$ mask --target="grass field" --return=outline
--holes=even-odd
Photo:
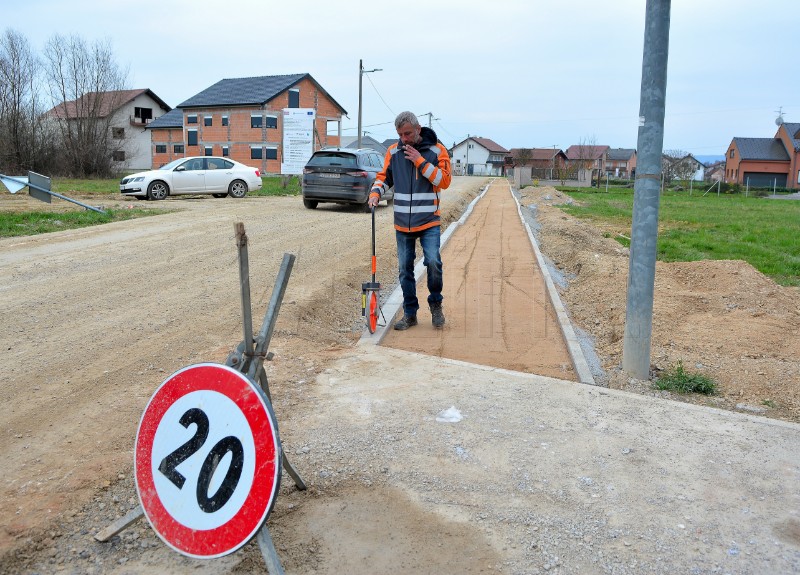
[[[723,195],[696,193],[690,196],[687,192],[665,192],[660,198],[657,256],[660,261],[743,260],[784,286],[800,286],[800,201],[747,197],[737,194]],[[631,188],[609,188],[608,193],[588,188],[558,187],[560,191],[569,194],[578,204],[559,206],[565,211],[577,217],[590,220],[624,245],[629,245],[634,194]]]

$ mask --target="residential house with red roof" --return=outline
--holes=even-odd
[[[171,111],[170,107],[150,89],[125,90],[87,93],[77,99],[60,104],[49,111],[50,116],[66,122],[71,128],[85,130],[87,121],[96,122],[91,126],[110,132],[110,136],[112,160],[119,171],[129,170],[133,171],[150,169],[152,163],[150,135],[145,128],[152,122]]]
[[[571,145],[566,151],[568,170],[573,177],[577,177],[578,181],[585,181],[590,182],[594,179],[604,175],[606,171],[607,155],[610,148],[606,145],[597,145],[580,144],[576,145]]]
[[[525,178],[545,180],[559,179],[559,174],[566,164],[567,158],[562,150],[554,148],[512,148],[506,158],[506,166],[512,168],[516,171],[525,171]]]
[[[509,151],[490,139],[479,137],[469,137],[459,143],[454,145],[450,150],[452,170],[454,175],[480,175],[501,176],[505,174],[505,159]]]

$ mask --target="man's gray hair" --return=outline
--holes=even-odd
[[[412,127],[416,127],[420,126],[419,122],[416,115],[409,111],[406,111],[399,113],[395,120],[395,126],[398,130],[402,125],[406,124],[410,124]]]

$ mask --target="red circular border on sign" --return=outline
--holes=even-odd
[[[271,408],[262,390],[237,370],[220,364],[204,363],[185,367],[168,378],[156,391],[145,409],[137,433],[134,462],[137,489],[141,504],[149,521],[160,538],[177,551],[196,558],[213,558],[229,554],[247,543],[264,523],[272,507],[279,488],[281,455],[277,427]],[[175,520],[162,504],[155,487],[152,471],[152,449],[156,431],[167,409],[188,393],[207,390],[215,391],[226,396],[238,406],[247,420],[253,434],[256,458],[253,484],[239,512],[223,525],[209,530],[198,530],[189,528]]]

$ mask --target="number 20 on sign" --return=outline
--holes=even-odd
[[[236,370],[220,364],[204,363],[186,367],[173,374],[157,389],[144,411],[137,434],[135,450],[135,472],[137,492],[146,517],[157,534],[168,546],[185,555],[197,558],[219,557],[233,552],[248,542],[264,524],[277,496],[281,473],[281,450],[276,421],[269,402],[260,387]]]

